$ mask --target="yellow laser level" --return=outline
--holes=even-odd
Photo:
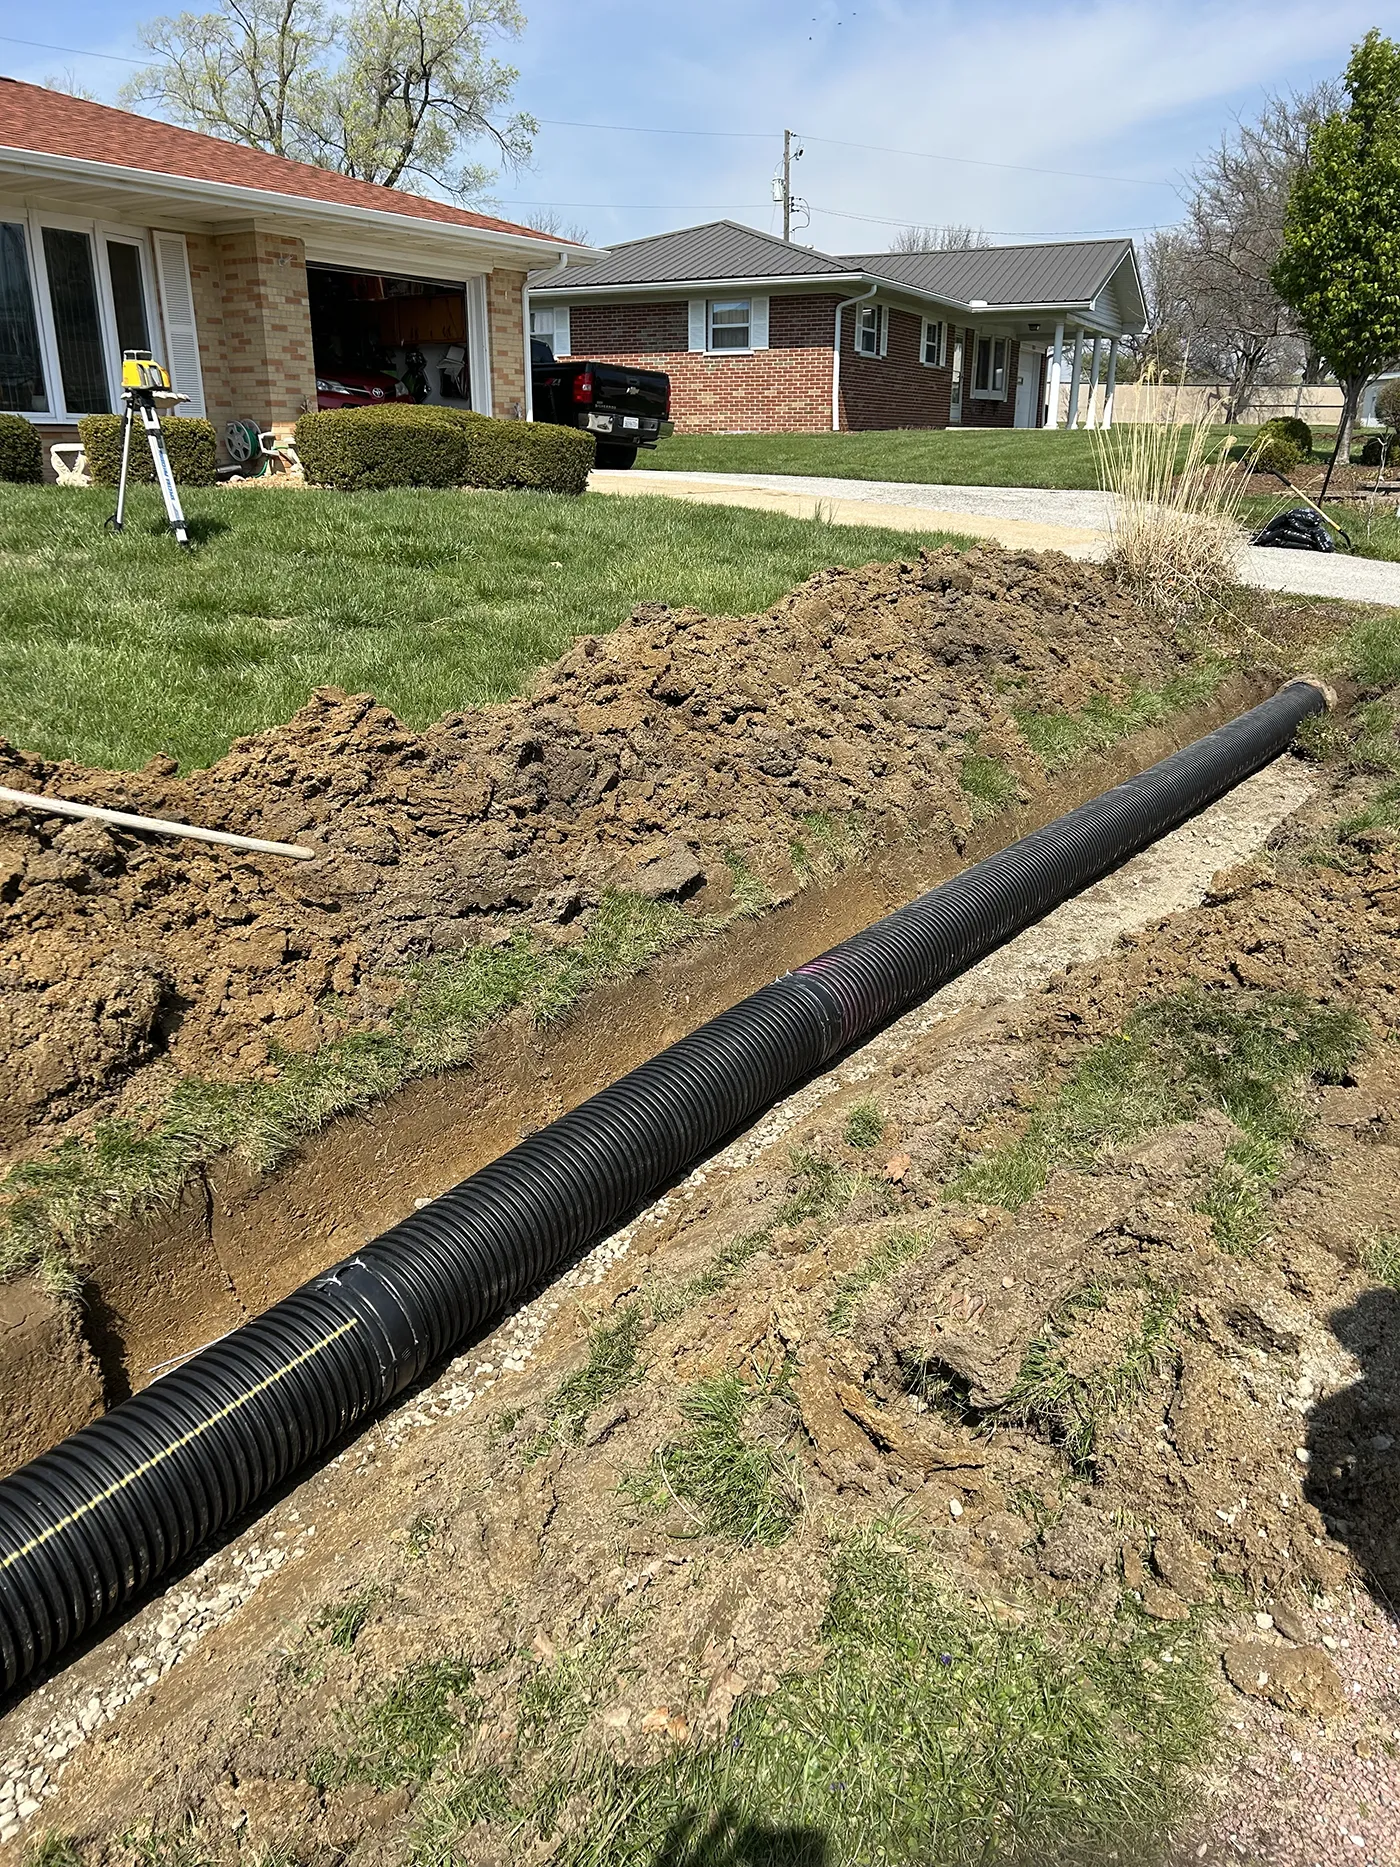
[[[188,548],[190,541],[161,427],[160,408],[169,408],[190,398],[173,390],[169,374],[163,366],[155,362],[150,350],[125,350],[123,356],[121,377],[123,408],[122,449],[116,513],[106,522],[108,527],[119,533],[124,529],[132,433],[138,414],[148,442],[168,520],[178,542]]]

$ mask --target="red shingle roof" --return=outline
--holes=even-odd
[[[0,147],[65,157],[351,207],[376,210],[418,219],[557,242],[535,230],[417,195],[369,183],[63,93],[9,79],[0,79]]]

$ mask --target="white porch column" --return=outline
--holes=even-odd
[[[1103,429],[1109,429],[1112,424],[1113,407],[1118,353],[1120,338],[1115,334],[1110,340],[1109,346],[1105,392],[1101,425]]]
[[[1049,363],[1047,387],[1047,400],[1045,426],[1053,430],[1059,426],[1059,398],[1062,371],[1064,332],[1064,323],[1062,319],[1056,326],[1054,344]]]
[[[1079,411],[1078,407],[1082,368],[1084,340],[1084,333],[1082,327],[1075,329],[1073,337],[1073,355],[1066,426],[1071,430],[1079,426]]]
[[[1093,339],[1086,400],[1085,427],[1091,429],[1096,426],[1095,411],[1095,398],[1099,381],[1101,346],[1101,335],[1096,333]]]

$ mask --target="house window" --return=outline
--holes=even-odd
[[[149,350],[151,346],[139,247],[133,242],[109,237],[105,243],[109,279],[112,295],[118,354],[131,350]]]
[[[112,410],[102,338],[97,285],[91,238],[87,233],[46,225],[42,233],[45,264],[64,401],[69,413],[104,413]]]
[[[17,222],[0,222],[0,410],[25,413],[46,412],[48,401],[41,356],[39,329],[29,271],[25,227]]]
[[[856,308],[855,349],[858,354],[869,357],[884,356],[887,350],[888,332],[888,313],[886,307],[879,305],[861,305]]]
[[[530,312],[531,336],[542,340],[549,344],[554,357],[559,358],[571,354],[570,309],[568,305],[555,305],[538,308],[532,307]]]
[[[922,328],[921,359],[924,365],[931,367],[942,367],[945,362],[945,324],[941,321],[924,319]]]
[[[751,301],[747,299],[709,300],[708,313],[708,347],[712,350],[746,350],[751,348]]]
[[[1008,340],[1001,338],[979,337],[976,342],[973,388],[973,396],[985,399],[1004,399],[1006,394]]]

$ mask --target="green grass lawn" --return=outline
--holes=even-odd
[[[415,729],[455,708],[510,698],[580,634],[611,631],[642,601],[696,606],[710,613],[756,613],[818,569],[909,556],[951,540],[940,535],[833,526],[749,510],[654,499],[415,491],[363,493],[191,490],[186,498],[197,549],[182,553],[164,527],[154,489],[140,489],[124,536],[103,532],[111,491],[0,486],[0,735],[26,749],[115,769],[135,769],[162,751],[189,767],[211,763],[239,736],[288,719],[319,684],[373,693]]]
[[[794,474],[938,484],[1077,489],[1097,489],[1099,481],[1093,431],[995,430],[949,429],[800,434],[677,435],[662,440],[654,454],[640,457],[638,465],[682,471]],[[1253,428],[1218,428],[1216,437],[1253,435]]]

